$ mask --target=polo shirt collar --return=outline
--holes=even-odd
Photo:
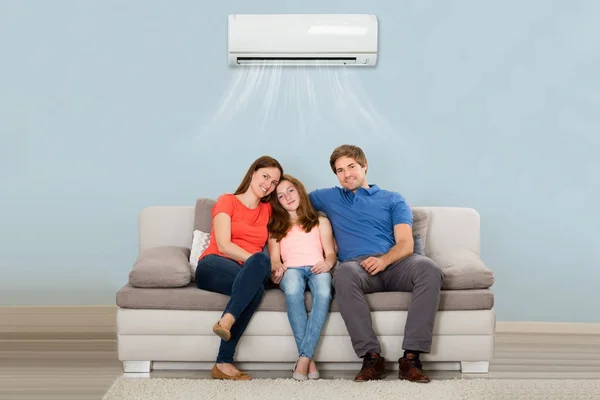
[[[359,188],[356,193],[363,191],[367,193],[368,195],[372,195],[380,191],[380,188],[375,184],[369,184],[369,188]],[[353,195],[355,193],[353,193],[349,190],[345,188],[343,188],[344,192],[349,195]]]

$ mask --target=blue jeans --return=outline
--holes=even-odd
[[[312,274],[310,266],[287,268],[279,285],[285,294],[288,316],[300,357],[313,358],[315,349],[319,341],[323,327],[327,317],[332,297],[332,277],[330,273]],[[307,281],[312,294],[312,308],[308,317],[305,304],[305,293]]]
[[[230,313],[234,316],[235,322],[230,330],[231,336],[229,341],[221,341],[216,363],[233,363],[234,354],[238,342],[249,323],[251,318],[261,302],[265,291],[265,285],[270,278],[271,264],[269,257],[264,253],[256,253],[247,259],[242,265],[231,259],[216,255],[207,255],[198,261],[195,276],[196,286],[201,289],[230,296],[230,300],[227,304],[223,314]]]

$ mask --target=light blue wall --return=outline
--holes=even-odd
[[[600,148],[600,52],[598,48],[600,3],[591,1],[347,1],[303,1],[301,6],[282,6],[280,1],[224,1],[219,5],[195,1],[4,1],[0,3],[0,222],[0,305],[35,305],[114,304],[115,292],[125,283],[136,254],[137,218],[141,208],[152,205],[192,205],[196,198],[234,190],[251,160],[264,153],[275,156],[311,189],[338,183],[326,164],[332,147],[348,141],[365,147],[370,164],[369,182],[402,192],[413,205],[474,206],[482,216],[482,256],[496,274],[496,308],[499,320],[599,321],[600,251],[597,247],[600,162],[593,159]],[[281,79],[291,97],[276,100],[275,111],[260,130],[266,88],[260,86],[249,96],[251,108],[235,113],[228,107],[223,118],[210,122],[237,72],[226,67],[228,13],[375,13],[380,21],[380,63],[375,69],[352,70],[348,83],[325,72],[308,71],[321,112],[319,120],[309,106],[305,76],[286,69]],[[295,94],[289,90],[295,76],[298,84]]]

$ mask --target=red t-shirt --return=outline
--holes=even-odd
[[[261,202],[256,209],[251,209],[247,207],[233,194],[224,194],[217,199],[212,211],[212,219],[220,212],[228,214],[231,219],[231,241],[253,255],[254,254],[262,251],[268,239],[268,231],[267,227],[271,214],[271,204]],[[210,254],[214,254],[226,257],[224,254],[220,253],[218,249],[213,225],[210,234],[210,244],[200,256],[199,259]]]

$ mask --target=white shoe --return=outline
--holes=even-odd
[[[293,379],[300,381],[303,381],[309,379],[309,376],[300,374],[301,373],[296,372],[297,362],[296,363],[293,369]]]

